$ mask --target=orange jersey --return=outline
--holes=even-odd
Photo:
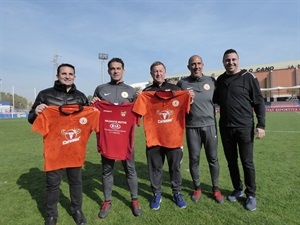
[[[185,119],[186,113],[188,113],[190,109],[190,104],[191,98],[188,91],[168,91],[164,92],[158,91],[157,92],[151,91],[147,91],[141,93],[138,97],[134,105],[133,110],[136,113],[143,116],[144,126],[144,130],[146,138],[146,143],[147,147],[157,146],[161,146],[169,148],[177,148],[183,146],[183,138],[185,126]]]
[[[84,163],[86,151],[86,145],[92,131],[99,132],[99,116],[100,112],[92,107],[88,106],[70,105],[64,105],[62,106],[48,106],[42,113],[38,115],[33,124],[32,130],[38,132],[43,136],[44,144],[44,171],[50,171],[64,168],[77,167],[81,167]]]

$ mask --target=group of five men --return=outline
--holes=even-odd
[[[183,157],[182,130],[175,128],[184,125],[189,157],[189,168],[194,187],[191,199],[196,202],[201,198],[201,182],[199,168],[200,154],[202,146],[204,147],[211,177],[212,187],[212,196],[217,203],[224,203],[224,198],[219,188],[218,138],[215,104],[220,106],[220,119],[219,124],[222,143],[234,191],[226,198],[233,202],[246,193],[245,208],[251,211],[256,210],[256,188],[255,171],[253,159],[253,138],[262,138],[265,134],[265,108],[258,81],[254,75],[239,68],[239,55],[234,49],[228,49],[223,56],[224,74],[220,75],[217,80],[203,74],[204,63],[200,56],[194,55],[189,58],[187,67],[190,72],[189,76],[180,80],[175,85],[165,81],[166,68],[163,63],[158,61],[153,63],[149,69],[154,83],[140,92],[123,82],[124,66],[122,59],[114,58],[108,62],[108,71],[111,81],[96,88],[91,103],[93,104],[99,101],[107,101],[116,105],[134,102],[133,111],[144,118],[146,142],[146,154],[148,170],[153,196],[150,202],[150,209],[159,210],[162,199],[162,186],[163,165],[166,157],[168,165],[173,198],[178,207],[185,208],[186,204],[181,194],[181,187],[182,183],[180,165]],[[74,104],[87,107],[90,103],[84,94],[76,89],[74,82],[75,76],[75,67],[69,64],[61,64],[57,70],[57,80],[52,88],[45,89],[39,93],[27,118],[35,126],[35,120],[49,106],[59,106]],[[46,225],[56,224],[58,215],[57,206],[59,199],[59,188],[62,177],[62,170],[66,169],[70,188],[71,208],[71,213],[76,223],[81,225],[86,224],[86,219],[82,211],[82,189],[81,166],[58,169],[46,170]],[[114,164],[116,160],[101,153],[102,173],[102,180],[104,197],[98,217],[105,218],[108,214],[112,206],[112,195]],[[142,214],[142,210],[138,200],[138,181],[134,158],[134,150],[131,156],[121,161],[124,168],[131,197],[131,208],[134,215],[138,216]],[[146,112],[154,110],[156,104],[169,105],[167,110],[155,109],[156,113],[164,127],[163,131],[152,129],[153,115]],[[244,192],[238,165],[238,155],[240,157],[244,172],[245,190]],[[169,137],[167,129],[176,130],[179,138],[178,143],[176,137]],[[257,118],[257,125],[254,124],[253,109]],[[100,132],[97,128],[88,128],[97,132]],[[71,134],[76,136],[76,132],[72,130]],[[80,120],[81,125],[87,122]],[[147,109],[149,105],[152,109]]]

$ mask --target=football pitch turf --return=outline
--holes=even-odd
[[[95,225],[102,224],[191,224],[268,224],[272,225],[293,224],[299,224],[298,216],[300,207],[300,187],[300,112],[273,112],[266,115],[266,138],[259,140],[255,140],[254,161],[255,160],[257,183],[257,210],[252,212],[245,210],[243,206],[244,199],[238,202],[232,203],[226,200],[224,204],[217,204],[211,197],[211,182],[208,167],[203,148],[201,154],[201,160],[200,164],[202,189],[203,193],[200,200],[196,203],[192,202],[190,195],[193,190],[193,186],[188,169],[188,157],[186,145],[184,148],[184,156],[181,168],[182,172],[182,193],[187,205],[187,209],[179,209],[172,200],[167,163],[164,165],[163,190],[161,207],[158,211],[154,211],[149,208],[149,202],[152,196],[146,164],[145,147],[145,140],[142,126],[136,128],[135,143],[135,158],[139,181],[139,200],[144,213],[139,217],[134,217],[129,206],[130,202],[130,197],[123,169],[120,162],[115,163],[113,195],[113,206],[108,217],[101,220],[97,217],[99,206],[103,198],[101,180],[101,166],[99,154],[96,149],[95,133],[92,133],[88,143],[86,161],[82,171],[83,179],[83,211],[87,219],[87,224]],[[37,133],[31,132],[31,126],[26,119],[1,119],[0,124],[0,151],[1,155],[0,162],[1,173],[0,180],[0,224],[11,225],[27,225],[44,224],[44,186],[45,179],[43,169],[43,148],[42,137]],[[65,225],[75,224],[69,213],[69,192],[65,174],[61,186],[61,194],[58,206],[59,216],[57,224]],[[224,196],[229,195],[232,189],[227,166],[220,140],[219,147],[220,178],[219,186]]]

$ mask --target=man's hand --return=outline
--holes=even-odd
[[[98,101],[100,101],[102,100],[98,97],[94,97],[92,98],[90,103],[92,104]]]
[[[44,109],[48,107],[46,104],[42,103],[43,104],[38,105],[35,110],[36,115],[38,115],[43,112]]]
[[[194,102],[195,92],[191,89],[187,91],[189,91],[190,98],[191,96],[191,100],[190,104],[192,104]]]
[[[138,95],[142,93],[142,90],[140,89],[136,91],[136,95]]]
[[[255,131],[255,135],[256,139],[260,139],[264,137],[265,135],[265,130],[260,128],[256,128]]]

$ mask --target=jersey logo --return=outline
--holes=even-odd
[[[173,118],[172,119],[173,111],[174,110],[165,110],[161,111],[157,110],[156,113],[159,115],[160,119],[159,121],[158,119],[158,123],[165,123],[172,122]]]
[[[127,113],[127,111],[122,111],[120,112],[122,117],[125,117]]]
[[[111,129],[116,130],[120,129],[121,127],[121,125],[117,123],[112,123],[109,125]]]
[[[178,100],[174,100],[172,103],[173,106],[176,107],[179,105],[179,101]]]
[[[204,84],[204,86],[203,86],[205,90],[210,90],[210,85],[208,84]]]
[[[87,118],[85,117],[83,117],[79,119],[79,123],[83,125],[87,123]]]
[[[124,98],[128,98],[129,95],[128,94],[126,91],[123,91],[121,94],[122,97]]]
[[[81,133],[81,129],[77,129],[73,128],[75,129],[71,129],[67,131],[63,129],[62,131],[61,129],[61,133],[65,136],[66,140],[61,144],[65,145],[73,142],[79,141],[80,137],[78,137],[78,133],[79,134]]]

